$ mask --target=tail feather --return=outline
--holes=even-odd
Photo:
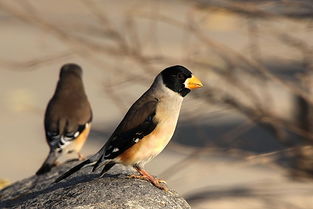
[[[88,159],[82,162],[69,170],[57,178],[54,183],[56,183],[68,177],[74,173],[78,171],[82,168],[87,166],[91,166],[95,164],[95,163],[98,159],[99,155],[99,152],[97,153],[96,154],[92,156]]]
[[[99,158],[98,158],[96,163],[94,165],[92,171],[93,172],[99,167],[101,163],[108,160],[108,158],[107,160],[104,156],[105,150],[105,146],[103,146],[100,151],[96,154],[99,154]],[[107,164],[107,163],[103,164],[101,165],[103,166]]]
[[[100,174],[100,177],[103,177],[104,174],[113,167],[116,163],[111,161],[107,163],[104,167]]]
[[[55,166],[56,166],[56,162],[58,157],[56,153],[52,151],[51,153],[50,151],[48,156],[42,165],[36,173],[36,175],[40,175],[44,174],[48,172]]]
[[[68,171],[63,174],[56,179],[54,183],[56,183],[68,177],[74,173],[78,171],[85,166],[88,165],[92,164],[92,161],[89,159],[86,160],[72,168]]]
[[[107,159],[103,157],[103,148],[102,148],[95,154],[88,159],[77,165],[66,172],[57,178],[54,182],[55,183],[59,182],[64,179],[68,177],[74,173],[80,170],[81,168],[89,166],[94,166],[92,170],[93,173],[101,164],[101,168],[103,165],[104,167],[100,175],[101,176],[103,176],[104,173],[113,167],[116,163],[111,160],[112,159]]]
[[[93,173],[95,170],[96,170],[103,160],[102,157],[103,159],[102,155],[97,161],[94,166],[92,170]]]

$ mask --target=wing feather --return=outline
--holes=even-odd
[[[138,142],[145,136],[151,133],[155,129],[157,122],[154,117],[156,112],[156,108],[158,101],[156,98],[143,98],[138,100],[129,110],[106,144],[104,146],[104,151],[103,159],[100,159],[100,161],[107,159],[112,159],[116,157]]]

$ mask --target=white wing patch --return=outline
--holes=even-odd
[[[76,132],[75,132],[74,136],[75,138],[79,136],[80,132],[78,131]]]
[[[70,139],[67,137],[61,136],[60,144],[62,147],[65,146],[71,142],[67,139]]]
[[[119,150],[119,148],[114,148],[112,152],[118,152]]]

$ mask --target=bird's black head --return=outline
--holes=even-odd
[[[80,66],[76,64],[70,63],[63,65],[60,71],[60,73],[59,77],[61,78],[67,75],[75,75],[81,77],[82,75],[82,70]]]
[[[184,67],[179,65],[174,65],[176,66],[172,66],[165,69],[161,72],[162,77],[164,85],[175,92],[179,93],[183,97],[187,95],[193,88],[198,88],[202,87],[202,83],[194,76],[193,76],[191,71]]]

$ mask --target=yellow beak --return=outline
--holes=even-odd
[[[191,76],[193,77],[186,79],[186,80],[184,84],[185,84],[185,87],[190,89],[201,88],[203,85],[199,79],[193,75]]]

